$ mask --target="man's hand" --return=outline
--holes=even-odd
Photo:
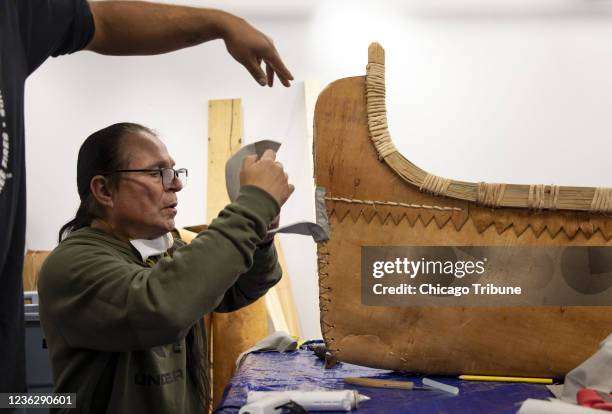
[[[149,55],[165,53],[217,39],[223,39],[231,56],[246,68],[256,81],[263,85],[272,86],[275,74],[284,85],[289,86],[293,77],[282,61],[271,39],[237,16],[219,10],[135,1],[91,1],[90,5],[95,24],[95,34],[86,49],[102,54],[113,55]],[[266,66],[266,73],[261,67],[262,61]]]
[[[224,38],[227,50],[236,61],[243,65],[260,85],[264,85],[273,86],[274,77],[275,73],[284,86],[289,87],[293,77],[282,61],[271,39],[267,36],[254,28],[243,19],[229,15],[225,25]],[[266,66],[266,73],[262,70],[261,66],[262,60]]]
[[[294,190],[294,186],[288,183],[288,175],[284,172],[282,163],[275,161],[276,152],[270,149],[265,151],[258,161],[256,155],[251,155],[244,158],[240,173],[240,181],[241,185],[253,185],[258,187],[270,194],[282,207]]]

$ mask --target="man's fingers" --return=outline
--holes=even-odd
[[[291,86],[289,81],[294,80],[293,76],[284,64],[277,52],[274,48],[272,52],[265,60],[266,64],[272,66],[272,67],[281,81],[285,86]]]
[[[241,169],[244,169],[250,166],[255,163],[257,159],[257,155],[253,154],[254,155],[249,155],[247,156],[243,159]]]
[[[267,83],[268,86],[271,87],[273,86],[274,78],[274,71],[271,65],[267,63],[266,63]]]
[[[293,76],[283,62],[275,48],[273,48],[271,53],[267,56],[265,60],[272,64],[275,69],[279,75],[284,77],[290,80],[294,80]]]
[[[257,59],[252,59],[243,64],[252,76],[260,85],[265,86],[267,82],[266,75],[258,63]]]
[[[265,60],[267,67],[271,68],[272,71],[276,73],[276,75],[285,87],[289,87],[290,85],[290,79],[292,80],[293,78],[288,78],[282,74],[281,73],[274,65],[271,61]]]
[[[260,160],[264,160],[265,159],[274,161],[276,158],[276,151],[275,151],[271,149],[267,149],[262,155]]]

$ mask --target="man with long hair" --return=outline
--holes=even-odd
[[[183,168],[177,169],[165,146],[152,130],[137,124],[119,123],[95,132],[82,144],[77,161],[77,185],[81,202],[75,217],[60,230],[60,244],[46,259],[39,276],[40,317],[49,347],[56,393],[77,393],[77,413],[200,413],[211,404],[202,316],[213,311],[229,313],[253,302],[280,280],[281,272],[272,238],[267,230],[294,189],[271,149],[258,160],[252,156],[246,159],[241,170],[241,187],[237,199],[222,210],[217,218],[187,246],[174,241],[171,235],[178,204],[177,193],[182,190],[188,171]]]

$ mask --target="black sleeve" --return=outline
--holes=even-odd
[[[20,33],[27,61],[28,74],[33,72],[37,68],[50,56],[54,57],[75,52],[84,48],[92,39],[94,32],[94,21],[89,5],[86,0],[15,0],[18,6]]]
[[[231,288],[226,291],[222,301],[215,310],[215,312],[223,313],[235,311],[249,305],[267,293],[267,291],[279,282],[282,276],[282,270],[278,262],[278,257],[273,241],[266,246],[258,247],[254,254],[252,267],[246,272],[240,275],[237,281]]]

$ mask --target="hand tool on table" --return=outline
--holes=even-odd
[[[344,383],[348,384],[366,387],[379,388],[397,389],[414,390],[429,390],[432,388],[426,387],[415,386],[415,383],[411,381],[397,380],[390,380],[373,378],[355,377],[344,377]]]

